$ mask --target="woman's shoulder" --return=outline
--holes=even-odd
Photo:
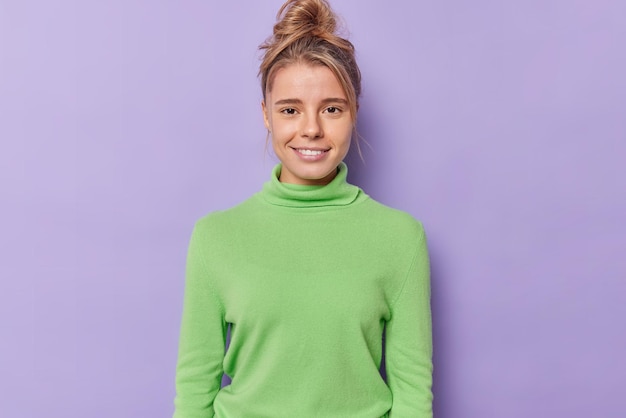
[[[372,227],[380,230],[384,230],[398,238],[404,237],[411,240],[418,236],[424,236],[424,227],[422,221],[410,213],[387,205],[371,198],[369,198],[367,204],[362,205],[363,217]]]
[[[370,215],[375,216],[382,221],[392,224],[396,224],[402,227],[411,227],[422,228],[422,222],[416,217],[409,212],[392,207],[378,201],[370,197],[367,205],[364,205],[364,210],[368,211]]]
[[[240,225],[245,221],[247,217],[254,216],[256,210],[254,207],[256,202],[253,196],[244,201],[227,209],[215,210],[209,212],[197,219],[195,223],[195,229],[208,230],[226,228],[233,226]]]

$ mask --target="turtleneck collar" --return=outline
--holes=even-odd
[[[328,184],[320,186],[310,185],[300,185],[280,182],[279,178],[282,166],[280,163],[273,168],[271,180],[264,184],[263,189],[259,194],[266,202],[274,205],[288,207],[312,207],[345,206],[354,202],[360,195],[364,195],[359,187],[347,183],[347,175],[348,169],[345,163],[342,162],[338,167],[338,172],[334,179]]]

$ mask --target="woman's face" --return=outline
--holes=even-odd
[[[265,125],[271,133],[274,152],[283,164],[279,180],[288,183],[307,185],[326,185],[335,177],[337,167],[346,155],[349,149],[353,127],[352,117],[344,90],[331,70],[324,66],[315,66],[304,64],[294,64],[280,69],[276,72],[271,91],[267,92],[266,99],[262,104]]]

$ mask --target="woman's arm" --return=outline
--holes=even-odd
[[[386,368],[388,384],[392,392],[393,400],[390,417],[407,418],[405,417],[432,418],[432,342],[430,296],[430,268],[425,236],[421,225],[419,223],[416,252],[400,294],[392,306],[392,317],[386,325]]]
[[[209,418],[214,416],[213,401],[219,390],[223,371],[222,365],[225,347],[226,325],[224,318],[224,311],[211,285],[210,279],[207,275],[203,257],[203,251],[207,247],[201,244],[204,237],[197,224],[193,232],[188,250],[184,301],[180,335],[178,360],[176,374],[176,392],[174,418]]]

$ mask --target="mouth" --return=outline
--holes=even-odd
[[[293,149],[301,155],[304,156],[319,156],[329,151],[330,149],[309,148],[291,148]]]

